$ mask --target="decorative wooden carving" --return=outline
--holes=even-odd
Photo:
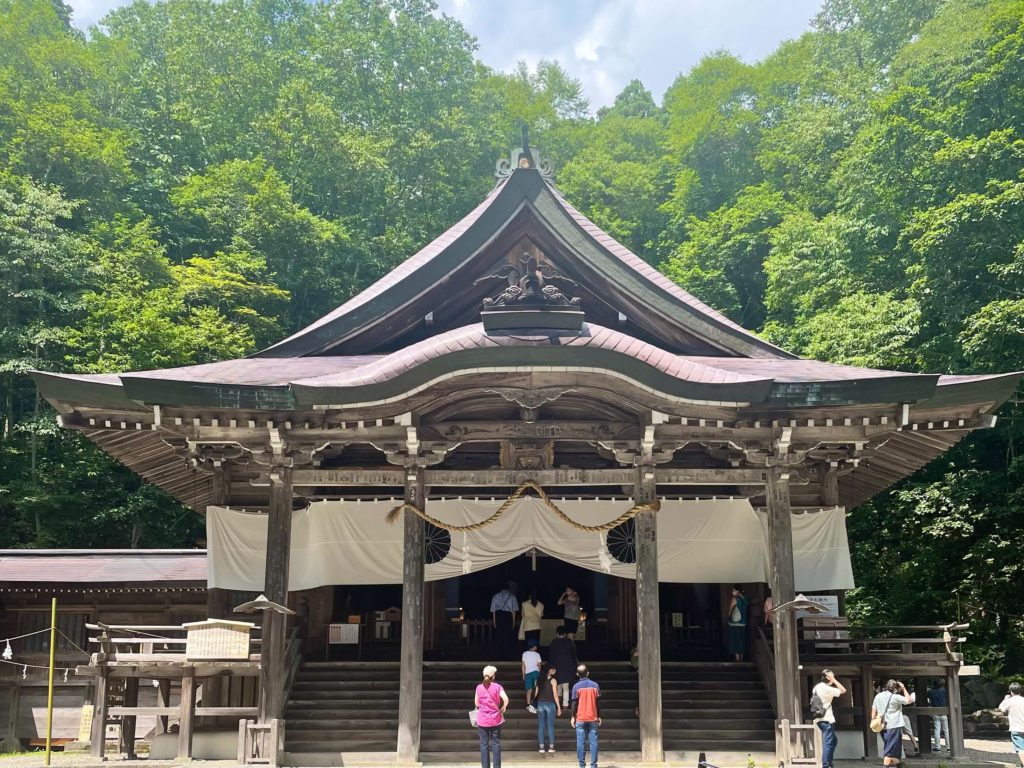
[[[514,306],[519,307],[543,307],[547,306],[578,307],[581,302],[580,298],[567,296],[552,280],[575,286],[575,281],[560,275],[549,265],[541,262],[539,258],[529,251],[525,249],[518,258],[519,264],[504,265],[497,273],[482,277],[475,281],[475,285],[487,280],[505,280],[509,285],[495,296],[483,300],[484,309]]]
[[[507,440],[501,442],[500,459],[500,468],[505,469],[528,470],[539,470],[552,468],[554,463],[554,441],[515,441]]]

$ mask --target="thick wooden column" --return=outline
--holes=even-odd
[[[186,667],[183,670],[183,676],[181,682],[181,693],[177,759],[190,761],[192,756],[195,707],[195,701],[196,681],[194,668]]]
[[[223,459],[214,459],[211,490],[211,503],[215,506],[222,506],[229,503],[230,473],[230,463]],[[231,618],[232,607],[229,603],[230,594],[228,590],[217,588],[207,586],[207,618]],[[209,677],[202,682],[202,706],[211,707],[226,705],[226,692],[228,681],[217,677]]]
[[[963,719],[963,711],[959,681],[959,674],[956,667],[948,667],[947,672],[946,685],[949,709],[949,740],[950,756],[953,760],[965,757],[965,749]]]
[[[269,511],[264,594],[270,601],[287,606],[292,513],[292,468],[288,466],[277,466],[270,471],[271,487]],[[284,708],[286,618],[267,609],[263,614],[260,679],[261,687],[261,723],[280,717]]]
[[[135,747],[138,715],[122,716],[121,741],[123,750],[129,760],[136,759]],[[127,678],[125,681],[124,706],[129,707],[138,707],[140,678]]]
[[[422,676],[424,638],[424,521],[411,510],[405,510],[403,521],[404,528],[403,567],[403,600],[401,630],[400,669],[401,678],[398,717],[397,759],[399,763],[417,763],[419,758],[421,727]],[[421,509],[425,508],[424,473],[422,467],[411,467],[407,469],[404,501]]]
[[[90,743],[90,755],[101,760],[105,759],[105,738],[108,707],[108,670],[104,662],[99,669],[94,681],[93,719],[91,724]]]
[[[769,467],[766,489],[770,557],[769,577],[774,605],[778,606],[791,601],[795,598],[795,584],[791,510],[788,472],[777,467]],[[782,611],[775,614],[773,620],[774,630],[773,639],[778,720],[787,719],[792,723],[799,723],[802,711],[799,700],[796,619],[791,611]]]
[[[664,762],[662,722],[661,630],[659,598],[657,527],[656,512],[642,511],[635,515],[637,623],[641,757],[644,762]],[[656,497],[654,467],[638,466],[633,503],[639,504],[653,501]]]

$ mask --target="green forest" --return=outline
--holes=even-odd
[[[726,51],[710,52],[660,96],[634,81],[607,107],[592,112],[577,83],[555,60],[503,74],[478,63],[475,40],[456,20],[437,15],[428,0],[171,0],[122,6],[86,35],[76,30],[62,0],[0,0],[0,547],[190,547],[203,535],[201,518],[121,468],[75,433],[60,430],[24,372],[30,369],[112,373],[241,357],[296,330],[364,288],[468,212],[492,186],[494,162],[517,143],[522,120],[555,168],[558,188],[599,225],[691,292],[761,335],[801,355],[846,364],[943,373],[1000,372],[1024,368],[1024,0],[828,0],[803,37],[783,44],[758,64],[745,63]],[[1024,513],[1024,411],[1013,401],[1002,410],[997,428],[977,434],[906,482],[850,513],[848,523],[858,587],[849,597],[849,613],[863,623],[932,623],[958,617],[972,622],[971,657],[995,675],[1024,667]]]

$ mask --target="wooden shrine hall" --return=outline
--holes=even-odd
[[[163,370],[97,375],[33,373],[38,389],[57,411],[60,426],[80,431],[110,455],[208,518],[210,587],[262,591],[271,602],[287,606],[289,591],[331,581],[353,551],[402,589],[397,754],[399,762],[414,763],[420,756],[425,582],[450,559],[456,573],[479,568],[483,544],[496,549],[492,563],[546,541],[501,550],[505,539],[487,532],[498,505],[451,507],[450,499],[516,496],[523,509],[501,505],[509,538],[528,519],[546,519],[539,492],[563,511],[559,523],[594,542],[583,567],[634,577],[639,657],[640,743],[643,761],[663,762],[660,580],[684,582],[703,545],[687,539],[691,509],[715,523],[715,509],[685,506],[706,499],[732,499],[746,510],[745,526],[764,553],[740,565],[757,569],[744,581],[767,582],[778,606],[798,593],[837,586],[818,583],[794,530],[833,509],[841,514],[924,466],[973,430],[992,426],[995,412],[1017,387],[1021,375],[953,376],[874,370],[807,360],[767,343],[678,287],[575,210],[553,185],[550,165],[529,147],[498,163],[496,187],[472,212],[370,287],[298,333],[245,359]],[[800,722],[802,711],[794,615],[780,612],[772,639],[776,721]],[[286,701],[286,622],[266,611],[260,659],[261,721],[282,720]],[[636,556],[619,560],[605,548],[606,521],[629,532]],[[424,539],[439,528],[447,531],[451,550],[437,562],[426,563]],[[391,526],[394,545],[375,547],[364,526]],[[337,550],[320,550],[323,526],[333,524],[338,514]],[[213,529],[229,512],[247,515],[245,525]]]

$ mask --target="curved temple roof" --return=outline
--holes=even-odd
[[[574,208],[535,169],[518,169],[500,183],[473,211],[406,261],[352,299],[300,331],[254,356],[259,357],[292,357],[325,354],[399,312],[419,319],[438,309],[430,291],[446,284],[456,274],[471,271],[471,264],[487,257],[486,247],[525,210],[549,236],[562,243],[571,267],[590,277],[601,276],[631,305],[639,308],[636,321],[648,324],[651,335],[665,334],[659,324],[699,338],[720,354],[783,359],[795,356],[768,343],[692,296],[608,235]]]
[[[614,330],[587,323],[580,334],[490,336],[479,323],[440,334],[390,354],[341,357],[253,358],[145,372],[72,376],[40,372],[33,374],[42,393],[50,399],[126,408],[160,405],[284,409],[321,405],[366,406],[397,399],[452,376],[523,369],[601,372],[624,379],[641,388],[676,400],[741,406],[762,403],[794,407],[896,402],[921,403],[941,395],[948,401],[1001,403],[1011,395],[1020,375],[946,376],[878,370],[795,359],[766,360],[675,355]]]
[[[877,446],[873,457],[838,479],[843,504],[856,504],[916,470],[977,427],[1013,393],[1022,375],[952,376],[884,371],[803,360],[762,340],[687,293],[597,227],[572,206],[533,168],[517,168],[463,219],[369,288],[301,331],[250,358],[154,371],[91,375],[33,372],[39,391],[104,450],[197,509],[211,502],[210,485],[197,480],[162,437],[152,406],[276,412],[338,408],[363,420],[362,412],[377,420],[407,413],[462,387],[495,387],[508,374],[538,374],[540,381],[559,381],[632,399],[637,408],[661,411],[684,422],[703,408],[741,421],[823,419],[827,424],[868,423],[865,412],[889,412],[888,438]],[[477,286],[500,271],[525,238],[544,255],[547,265],[575,287],[584,300],[571,310],[586,320],[574,330],[487,330],[481,321],[481,303],[495,283]],[[891,420],[901,406],[906,430]]]

